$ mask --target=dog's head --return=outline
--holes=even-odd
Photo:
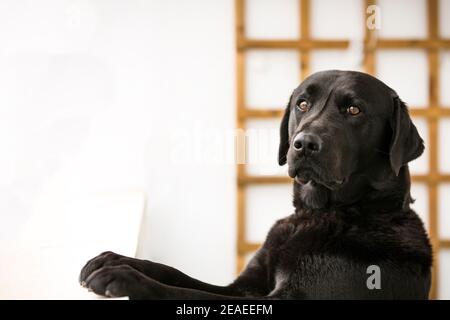
[[[300,189],[302,201],[309,207],[323,207],[328,199],[327,192],[345,188],[349,189],[354,181],[360,181],[362,177],[369,177],[389,169],[391,174],[398,176],[402,167],[422,154],[424,149],[423,142],[409,116],[405,105],[393,90],[377,79],[364,73],[349,71],[337,71],[333,70],[316,73],[307,78],[293,92],[285,111],[280,130],[281,138],[279,150],[279,164],[284,165],[287,161],[289,168],[289,175],[294,178]]]

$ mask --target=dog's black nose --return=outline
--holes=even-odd
[[[294,149],[299,152],[302,152],[306,154],[311,154],[319,152],[322,146],[322,144],[321,140],[317,135],[311,134],[299,133],[295,138],[293,144]]]

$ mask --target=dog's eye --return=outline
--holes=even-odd
[[[297,104],[297,108],[302,112],[307,112],[309,109],[308,103],[305,101],[301,101]]]
[[[358,115],[361,111],[358,107],[354,106],[351,106],[347,108],[347,113],[353,116]]]

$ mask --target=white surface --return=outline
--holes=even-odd
[[[235,267],[235,191],[234,166],[224,161],[212,164],[208,160],[219,150],[234,150],[222,144],[211,144],[204,135],[196,147],[202,158],[179,163],[171,158],[174,148],[193,141],[175,138],[181,131],[191,138],[194,129],[199,131],[233,129],[235,124],[234,6],[231,0],[211,0],[99,1],[45,0],[39,1],[5,0],[0,2],[0,160],[0,243],[10,243],[21,230],[42,197],[50,198],[61,190],[72,196],[84,192],[106,192],[142,190],[149,196],[138,256],[169,264],[206,281],[225,284],[233,279]],[[89,231],[79,229],[80,236]],[[59,228],[50,224],[48,228]]]
[[[311,37],[314,39],[363,39],[365,25],[363,18],[364,8],[363,10],[364,0],[342,0],[338,1],[332,0],[315,0],[310,3],[311,9]]]
[[[246,36],[251,39],[295,39],[299,38],[300,15],[299,0],[246,0],[244,2],[245,6]]]
[[[445,107],[450,108],[450,51],[446,50],[440,52],[440,69],[441,67],[440,74],[440,104]],[[450,7],[449,10],[450,12]]]
[[[439,11],[440,33],[441,37],[446,38],[450,38],[450,0],[439,0]]]
[[[111,251],[128,256],[135,256],[145,201],[143,193],[138,192],[113,193],[89,195],[79,195],[75,198],[70,199],[61,195],[56,199],[44,200],[28,222],[23,232],[17,240],[1,248],[0,255],[2,263],[0,267],[0,299],[92,299],[97,297],[80,288],[78,281],[78,276],[83,266],[88,260],[105,251]]]
[[[450,250],[448,249],[444,249],[440,251],[439,262],[439,269],[440,273],[439,275],[440,279],[439,292],[439,299],[446,300],[450,300],[450,284],[450,272],[449,274],[450,266]]]
[[[277,220],[293,214],[295,210],[292,205],[292,185],[280,184],[282,185],[272,185],[250,186],[247,189],[247,240],[253,242],[263,242],[270,228],[275,222]]]
[[[378,50],[376,54],[376,65],[377,77],[395,90],[402,99],[410,106],[418,107],[427,106],[428,102],[428,65],[426,52],[422,50]]]
[[[310,64],[311,73],[327,70],[333,69],[344,70],[349,70],[362,71],[361,64],[362,60],[359,59],[359,52],[351,50],[315,50],[311,51],[310,58],[311,59]]]
[[[11,300],[21,299],[54,300],[89,300],[106,299],[103,297],[95,294],[82,287],[78,283],[78,277],[81,267],[93,256],[87,254],[90,252],[89,247],[78,247],[77,250],[84,250],[82,254],[68,248],[62,253],[60,248],[42,248],[30,250],[24,249],[1,253],[2,263],[0,266],[2,288],[0,290],[0,299]],[[126,297],[113,299],[128,299]]]
[[[450,184],[446,183],[440,185],[438,191],[439,189],[438,197],[439,195],[438,213],[439,211],[439,234],[441,239],[450,239]]]
[[[426,14],[427,10],[427,0],[377,0],[377,4],[380,8],[381,12],[381,26],[379,33],[380,38],[393,38],[397,39],[412,38],[414,39],[427,37],[427,18]]]
[[[424,141],[425,149],[422,155],[418,158],[409,163],[410,171],[411,174],[427,174],[429,166],[429,151],[430,153],[428,141],[429,140],[428,123],[425,118],[414,117],[412,120],[416,127],[420,135]]]
[[[266,119],[264,120],[251,120],[247,121],[247,128],[246,132],[247,140],[247,164],[246,168],[249,175],[255,175],[259,176],[270,175],[276,175],[287,176],[287,166],[278,166],[278,159],[279,135],[280,119]]]
[[[292,92],[300,83],[300,65],[298,52],[293,50],[248,50],[246,56],[246,103],[248,107],[259,108],[281,108],[286,105]]]
[[[423,221],[426,229],[428,230],[429,226],[429,220],[428,216],[429,210],[429,198],[427,185],[422,183],[411,183],[411,195],[415,202],[411,206]]]
[[[439,121],[438,133],[439,137],[438,145],[439,149],[439,170],[443,173],[450,173],[450,150],[449,146],[450,128],[450,118],[444,118]]]

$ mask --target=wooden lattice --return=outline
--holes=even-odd
[[[429,194],[429,233],[434,249],[434,264],[432,288],[430,298],[437,298],[438,279],[439,250],[443,248],[450,248],[450,239],[440,239],[438,232],[438,187],[441,183],[450,182],[450,175],[440,173],[438,165],[438,122],[440,118],[450,117],[450,108],[444,108],[439,102],[439,51],[450,49],[450,39],[444,39],[439,36],[439,29],[438,0],[428,0],[427,5],[428,31],[426,39],[379,39],[375,30],[370,30],[364,26],[365,31],[364,44],[364,68],[366,72],[372,74],[376,73],[375,53],[379,49],[421,49],[427,51],[429,76],[429,99],[427,108],[410,107],[411,116],[425,118],[428,124],[429,132],[427,149],[429,153],[429,172],[425,174],[412,176],[413,181],[426,184]],[[252,108],[246,105],[245,70],[246,51],[250,49],[292,49],[300,52],[301,80],[310,74],[310,51],[320,49],[347,49],[351,40],[315,40],[310,37],[310,4],[312,0],[300,0],[300,39],[294,40],[254,40],[246,38],[245,25],[245,0],[235,0],[237,87],[237,113],[236,125],[240,133],[245,131],[247,119],[264,119],[282,117],[283,108],[271,110]],[[246,187],[255,184],[269,184],[292,183],[291,178],[278,176],[251,176],[247,174],[245,162],[245,142],[238,138],[237,187],[237,271],[240,272],[244,267],[246,255],[257,250],[260,244],[249,242],[246,237]],[[377,0],[365,0],[363,16],[366,22],[366,8],[370,5],[375,5]]]

